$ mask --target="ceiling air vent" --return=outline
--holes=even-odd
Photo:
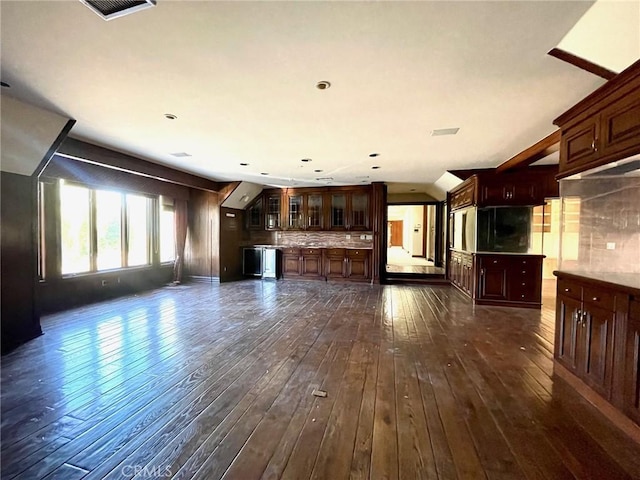
[[[84,4],[101,17],[106,20],[110,20],[115,18],[133,13],[140,10],[155,6],[156,4],[156,0],[79,0]]]

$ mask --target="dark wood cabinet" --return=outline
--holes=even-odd
[[[630,300],[626,335],[624,336],[625,346],[623,386],[624,390],[623,397],[623,410],[626,415],[633,419],[636,423],[640,424],[640,299],[636,297]]]
[[[544,256],[540,255],[494,254],[476,254],[477,275],[477,289],[474,293],[475,302],[479,304],[541,308],[541,302],[542,263]]]
[[[453,251],[451,253],[450,268],[450,278],[452,283],[467,294],[471,296],[473,291],[473,258],[471,254],[465,252]]]
[[[581,380],[583,384],[609,402],[640,425],[640,303],[636,298],[637,290],[630,287],[617,286],[599,280],[580,277],[562,272],[555,272],[558,277],[556,304],[556,323],[554,357],[557,363]]]
[[[264,199],[261,195],[246,209],[246,228],[249,230],[264,230]]]
[[[324,259],[324,273],[327,278],[342,278],[346,276],[346,249],[342,248],[335,248],[333,249],[326,249]]]
[[[366,280],[370,278],[369,267],[369,260],[370,256],[368,250],[354,249],[348,249],[346,255],[346,268],[345,277],[351,279]]]
[[[280,230],[282,227],[282,193],[278,191],[266,193],[264,196],[265,223],[264,225],[266,230]]]
[[[301,265],[301,276],[307,277],[318,278],[323,277],[322,260],[322,250],[317,248],[305,248],[301,250],[301,255],[300,259]]]
[[[312,193],[304,191],[292,191],[285,195],[286,199],[284,216],[285,220],[285,228],[291,230],[322,230],[324,227],[324,196],[322,192]]]
[[[357,230],[364,231],[370,229],[370,197],[368,189],[351,188],[347,189],[333,191],[328,194],[328,224],[330,230]]]
[[[472,177],[450,192],[449,206],[451,210],[455,210],[476,204],[476,185],[477,181],[476,177]]]
[[[477,298],[481,300],[489,300],[508,301],[507,284],[507,279],[510,266],[507,256],[483,256],[479,258],[479,277]]]
[[[568,176],[640,153],[640,61],[637,61],[627,69],[595,91],[555,120],[554,123],[561,128],[559,178]]]
[[[302,275],[301,268],[301,252],[299,248],[283,248],[283,264],[282,269],[283,277],[296,277]]]

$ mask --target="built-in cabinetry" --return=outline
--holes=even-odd
[[[370,263],[371,259],[370,250],[364,249],[330,248],[305,248],[285,247],[283,251],[283,276],[287,278],[304,277],[314,279],[334,279],[367,280],[371,279],[371,270]]]
[[[640,253],[637,246],[640,212],[640,177],[636,155],[640,154],[640,60],[632,65],[554,121],[561,129],[560,159],[559,174],[561,199],[563,203],[562,229],[557,288],[555,355],[557,373],[595,405],[617,425],[627,430],[629,419],[640,425]]]
[[[357,187],[279,189],[265,190],[261,196],[247,209],[247,228],[253,230],[264,229],[269,230],[342,231],[367,231],[371,229],[371,204],[370,195],[371,187]],[[260,220],[261,214],[265,220]]]
[[[640,60],[622,73],[594,92],[553,122],[561,128],[559,177],[564,177],[640,153]]]
[[[640,290],[556,271],[558,279],[557,289],[555,347],[555,360],[563,367],[634,421],[640,425],[640,300]]]
[[[541,291],[542,255],[489,254],[452,251],[450,263],[450,279],[453,285],[457,287],[471,297],[476,304],[535,308],[541,308]]]
[[[497,174],[494,169],[480,170],[449,192],[449,207],[451,211],[473,205],[481,207],[490,206],[532,206],[544,204],[545,198],[558,196],[558,187],[555,177],[558,171],[555,165],[533,167],[517,171]]]

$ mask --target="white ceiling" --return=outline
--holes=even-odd
[[[601,84],[603,80],[547,55],[587,10],[593,2],[495,2],[239,2],[158,0],[158,6],[106,23],[78,1],[1,1],[2,80],[11,84],[3,93],[77,119],[72,136],[213,179],[242,180],[275,185],[326,185],[316,177],[333,177],[332,184],[351,184],[378,181],[424,185],[435,181],[448,169],[496,166],[555,130],[552,120]],[[430,137],[431,129],[460,127],[458,135]],[[321,80],[331,81],[331,89],[321,91],[314,87]],[[193,156],[175,159],[169,153],[186,152]],[[165,120],[164,113],[175,113],[177,120]]]

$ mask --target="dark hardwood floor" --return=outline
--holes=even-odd
[[[553,374],[552,349],[555,300],[546,297],[543,311],[471,306],[469,299],[450,286],[375,286],[349,283],[244,281],[239,283],[182,285],[80,308],[42,318],[45,335],[2,358],[2,478],[38,479],[121,478],[272,479],[415,479],[419,478],[560,479],[575,478],[616,479],[640,478],[640,448],[621,433],[609,427],[600,415]],[[327,391],[326,399],[311,395],[314,388]]]

